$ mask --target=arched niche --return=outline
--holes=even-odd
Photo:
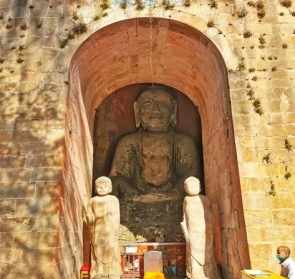
[[[68,230],[75,232],[82,247],[82,209],[91,195],[92,189],[93,159],[93,138],[95,114],[96,108],[113,92],[130,84],[149,83],[163,84],[172,87],[186,95],[199,110],[202,126],[203,159],[204,163],[204,182],[206,186],[206,193],[214,208],[214,218],[217,259],[226,278],[240,278],[240,269],[249,267],[249,257],[242,203],[238,168],[234,138],[227,73],[224,61],[216,46],[205,36],[197,30],[183,23],[168,19],[156,18],[136,18],[115,23],[105,27],[91,35],[79,48],[72,59],[70,67],[70,90],[67,103],[66,132],[66,158],[64,171],[65,207],[65,219],[71,219]],[[82,259],[82,250],[75,256],[78,264]]]

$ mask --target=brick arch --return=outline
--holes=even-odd
[[[95,110],[103,100],[113,92],[127,85],[139,83],[155,83],[164,84],[175,88],[185,94],[198,108],[201,115],[204,158],[204,172],[207,194],[213,205],[215,218],[217,247],[216,253],[220,264],[227,278],[240,278],[240,269],[249,267],[249,257],[242,203],[231,111],[227,71],[223,58],[214,44],[203,34],[190,26],[174,20],[159,18],[135,18],[114,23],[101,29],[90,36],[79,48],[73,56],[70,67],[70,90],[68,98],[68,106],[66,126],[66,159],[64,171],[65,194],[68,198],[65,204],[65,216],[72,219],[71,229],[77,233],[81,246],[82,218],[79,208],[83,207],[90,196],[91,190],[93,155],[93,142],[92,138]]]

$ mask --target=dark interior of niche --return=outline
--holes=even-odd
[[[124,87],[114,92],[102,102],[96,110],[93,137],[94,147],[93,170],[93,185],[96,178],[100,176],[108,176],[117,143],[120,138],[125,135],[136,131],[133,106],[134,102],[140,93],[146,88],[153,85],[145,82],[141,84],[135,84]],[[202,136],[201,121],[198,109],[192,102],[191,100],[182,93],[171,87],[165,86],[177,100],[177,122],[176,131],[191,136],[194,140],[199,151],[202,155]],[[201,180],[202,185],[204,185],[204,175],[202,175]],[[202,187],[204,194],[205,192],[205,187]],[[203,155],[201,159],[203,166]],[[160,84],[152,84],[156,86]]]

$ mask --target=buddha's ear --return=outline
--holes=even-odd
[[[136,128],[139,128],[141,123],[140,118],[139,107],[137,101],[135,101],[133,107],[134,105],[134,110],[135,122]]]
[[[176,127],[177,121],[177,103],[175,102],[173,102],[173,106],[172,113],[170,121],[171,126],[174,128]]]

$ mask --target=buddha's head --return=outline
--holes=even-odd
[[[176,102],[173,96],[169,93],[165,87],[159,86],[151,86],[141,92],[134,105],[136,124],[137,127],[141,127],[145,130],[153,132],[167,132],[172,126],[174,129],[176,122]]]
[[[200,183],[199,179],[193,176],[189,176],[184,182],[184,188],[186,193],[190,196],[196,196],[200,194],[201,190]]]
[[[102,196],[109,194],[112,192],[112,183],[109,177],[101,176],[95,180],[95,188],[97,195]]]

